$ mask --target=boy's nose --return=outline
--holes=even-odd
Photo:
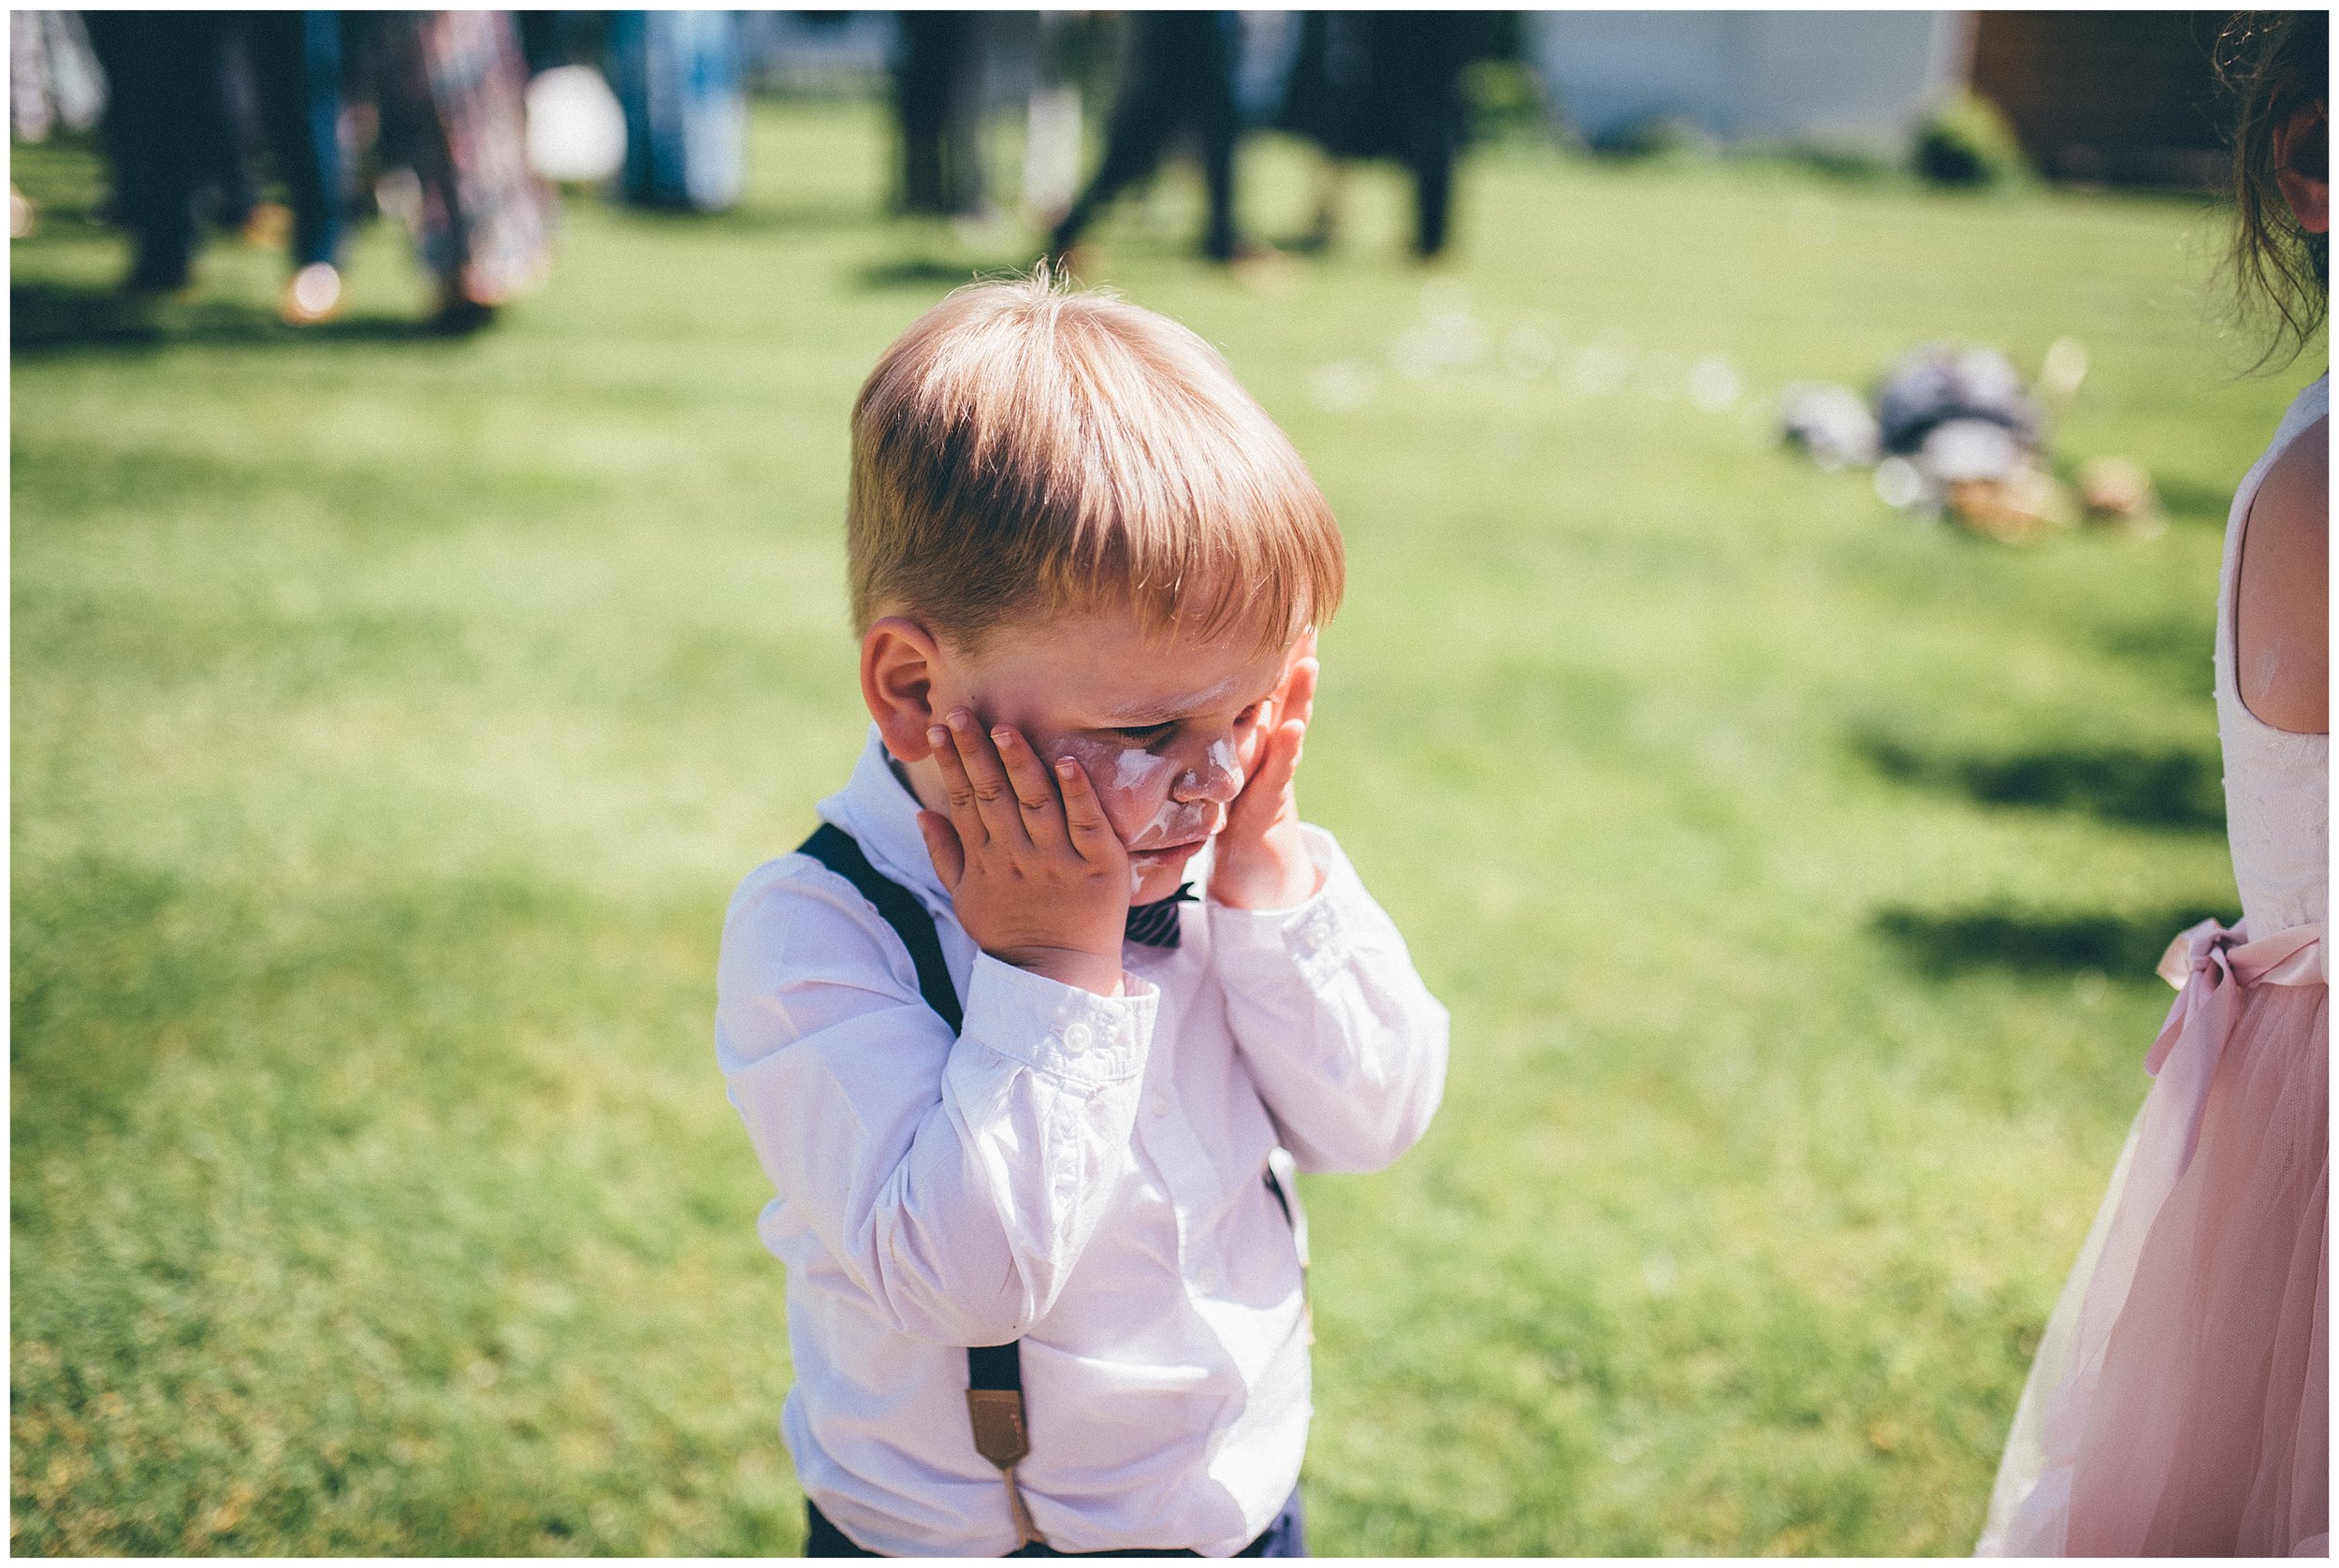
[[[1172,798],[1184,804],[1208,800],[1228,805],[1239,793],[1245,777],[1231,738],[1221,738],[1211,743],[1199,759],[1181,772],[1171,790]]]

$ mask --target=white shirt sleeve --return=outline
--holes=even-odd
[[[1396,926],[1370,895],[1329,832],[1303,824],[1308,850],[1323,878],[1316,894],[1290,909],[1257,911],[1209,904],[1211,932],[1233,1033],[1286,1145],[1305,1171],[1371,1171],[1386,1167],[1419,1140],[1442,1098],[1448,1048],[1448,1014],[1421,982]]]
[[[764,1172],[843,1271],[901,1333],[931,1343],[984,1346],[1016,1339],[1053,1304],[1090,1239],[1126,1160],[1158,999],[1149,983],[1125,976],[1126,996],[1104,997],[977,956],[958,1038],[923,999],[904,945],[851,885],[806,857],[787,857],[748,877],[728,909],[718,978],[718,1059]]]

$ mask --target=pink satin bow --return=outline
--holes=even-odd
[[[2326,983],[2322,923],[2295,926],[2260,940],[2250,939],[2244,925],[2227,930],[2212,918],[2178,935],[2166,951],[2156,971],[2180,991],[2143,1064],[2190,1112],[2177,1169],[2189,1165],[2210,1085],[2245,990],[2265,984],[2303,985]]]

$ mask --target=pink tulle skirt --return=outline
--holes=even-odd
[[[2091,1232],[2046,1330],[2009,1441],[1978,1552],[1986,1555],[2323,1555],[2328,1553],[2328,1019],[2320,926],[2300,928],[2257,942],[2206,922],[2173,943],[2162,971],[2183,988],[2146,1065],[2157,1074]]]

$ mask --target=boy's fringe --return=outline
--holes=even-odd
[[[1046,259],[1005,281],[969,283],[919,319],[883,355],[856,400],[847,536],[856,630],[889,613],[909,614],[969,647],[1010,620],[1115,609],[1133,611],[1149,632],[1210,638],[1250,627],[1264,646],[1286,646],[1307,625],[1328,620],[1342,597],[1344,571],[1338,525],[1302,459],[1210,345],[1184,327],[1101,290],[1082,286]]]

